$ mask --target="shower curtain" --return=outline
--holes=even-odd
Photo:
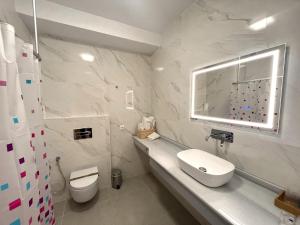
[[[26,44],[18,38],[16,42],[14,27],[8,24],[0,23],[0,132],[0,225],[18,225],[55,224],[53,209],[53,202],[49,185],[49,169],[47,155],[46,143],[44,139],[45,132],[44,132],[42,116],[42,107],[39,86],[40,88],[40,70],[38,61],[34,60],[33,55],[33,48],[31,44]]]

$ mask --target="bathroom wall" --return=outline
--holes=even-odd
[[[300,2],[295,0],[230,0],[226,1],[220,0],[197,0],[178,17],[166,30],[163,35],[163,45],[152,57],[153,68],[164,67],[162,72],[154,72],[153,77],[152,110],[158,121],[158,130],[162,135],[191,147],[203,149],[215,153],[215,144],[214,140],[205,141],[205,137],[209,134],[211,128],[219,128],[233,131],[235,135],[234,144],[230,145],[224,157],[231,161],[240,169],[265,180],[286,188],[291,192],[300,196],[300,107],[300,78],[299,74],[300,68],[299,60],[300,56],[300,32],[298,28],[300,19]],[[190,75],[193,68],[198,68],[225,60],[283,43],[287,43],[289,48],[286,78],[284,88],[281,129],[279,135],[271,135],[253,130],[233,127],[201,121],[193,121],[189,120]],[[275,22],[266,29],[259,31],[252,31],[248,27],[250,21],[260,19],[266,16],[274,16]]]
[[[236,82],[237,78],[236,74],[235,67],[232,67],[222,71],[223,72],[214,72],[208,73],[206,79],[207,79],[206,86],[206,103],[210,103],[208,105],[208,115],[212,116],[230,118],[230,97],[229,97],[232,90],[232,82]]]
[[[97,166],[99,170],[100,178],[99,188],[104,189],[110,186],[111,159],[110,136],[110,130],[109,117],[104,115],[105,116],[83,117],[59,118],[47,119],[45,120],[46,140],[50,160],[51,158],[51,186],[56,202],[68,198],[68,188],[64,193],[62,190],[64,181],[56,165],[55,157],[59,156],[61,159],[60,163],[64,176],[68,179],[71,172],[80,169]],[[78,140],[74,140],[73,135],[73,129],[77,128],[92,128],[93,136],[95,138]]]
[[[152,71],[149,58],[142,55],[129,53],[79,44],[56,39],[49,37],[42,37],[40,40],[40,53],[43,59],[42,64],[42,92],[43,102],[45,106],[45,117],[47,126],[54,130],[55,134],[50,137],[49,143],[54,152],[67,152],[65,157],[63,154],[62,165],[65,169],[67,175],[71,169],[71,165],[74,170],[77,164],[79,169],[83,165],[78,158],[74,161],[67,155],[79,153],[90,158],[90,149],[95,150],[97,143],[78,146],[71,140],[72,130],[70,126],[75,126],[72,128],[80,128],[81,125],[76,122],[76,117],[86,117],[85,121],[96,116],[105,116],[109,118],[110,139],[112,159],[112,167],[121,168],[125,178],[137,176],[147,172],[146,164],[144,162],[145,156],[138,151],[133,144],[132,137],[136,130],[137,125],[143,115],[148,115],[150,111],[151,95],[150,87]],[[125,93],[129,90],[134,90],[135,100],[135,110],[130,110],[126,109],[125,102]],[[80,58],[79,53],[87,52],[95,55],[95,61],[90,63],[84,61]],[[62,138],[68,139],[70,143],[60,144]],[[102,139],[105,137],[95,135],[92,139]],[[55,168],[54,155],[50,164]],[[97,151],[106,151],[99,145]],[[85,159],[86,163],[93,163],[89,159]],[[65,124],[69,130],[64,130]],[[81,150],[79,151],[75,148],[71,150],[75,146]],[[119,127],[124,124],[124,129]],[[94,124],[95,129],[99,125]],[[86,124],[87,127],[93,124]],[[53,175],[54,179],[57,175]]]
[[[23,22],[18,15],[15,10],[15,1],[13,0],[0,0],[0,21],[3,21],[8,23],[14,26],[15,28],[16,35],[17,35],[26,42],[27,42],[31,43],[32,39],[31,35],[29,31]]]

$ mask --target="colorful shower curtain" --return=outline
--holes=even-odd
[[[39,63],[33,59],[33,50],[32,45],[26,44],[20,40],[15,38],[14,27],[8,24],[0,23],[0,132],[0,225],[18,225],[55,224],[53,209],[53,203],[50,191],[49,182],[49,168],[47,158],[47,151],[44,139],[45,132],[43,127],[41,97],[40,96],[40,72]]]

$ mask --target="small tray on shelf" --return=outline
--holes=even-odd
[[[275,206],[276,206],[281,209],[292,214],[296,216],[300,216],[300,204],[295,201],[291,200],[286,197],[285,192],[282,192],[275,200],[274,202]]]
[[[137,137],[141,139],[145,139],[151,134],[156,131],[153,127],[152,129],[146,130],[138,130],[137,133]]]

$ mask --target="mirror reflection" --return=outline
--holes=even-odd
[[[278,131],[279,118],[282,82],[284,74],[285,48],[285,44],[277,47],[258,52],[235,59],[193,71],[192,78],[192,101],[191,118],[234,124],[245,126],[271,129],[276,132]]]

